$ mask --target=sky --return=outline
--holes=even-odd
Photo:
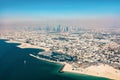
[[[76,23],[74,22],[72,23],[76,24],[80,23],[79,22],[87,24],[88,22],[89,24],[92,19],[92,24],[97,22],[94,21],[101,22],[103,21],[105,24],[104,19],[106,22],[107,23],[111,23],[111,22],[115,24],[119,24],[120,16],[120,0],[0,0],[0,20],[2,24],[8,24],[12,23],[12,24],[16,23],[20,23],[22,24],[26,22],[38,23],[40,22],[45,24],[50,23],[55,23],[59,24],[60,23],[58,22],[66,24],[64,23],[67,22],[67,24],[68,24],[72,22],[72,20],[77,21]]]

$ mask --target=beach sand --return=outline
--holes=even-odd
[[[39,47],[41,46],[32,45],[27,43],[16,41],[10,40],[5,42],[10,43],[19,43],[21,44],[16,47],[23,48],[33,48],[42,49],[46,51],[49,51],[49,48]]]
[[[72,65],[68,64],[69,63],[64,63],[65,65],[62,71],[64,71],[76,73],[85,74],[94,76],[103,77],[109,78],[113,80],[120,80],[120,70],[114,69],[114,68],[110,66],[105,64],[106,65],[102,64],[91,66],[90,67],[83,69],[85,68],[80,68],[77,70],[73,70]]]
[[[22,48],[33,48],[42,49],[46,51],[49,51],[49,48],[45,48],[34,45],[33,45],[26,43],[20,43],[22,44],[17,47]]]
[[[11,43],[20,43],[20,44],[22,43],[18,41],[8,40],[10,41],[6,41],[4,42]]]

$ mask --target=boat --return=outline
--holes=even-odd
[[[24,60],[24,64],[26,64],[26,60]]]

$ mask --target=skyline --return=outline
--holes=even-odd
[[[82,0],[46,0],[28,0],[30,1],[24,0],[19,0],[21,1],[15,0],[1,0],[0,3],[2,3],[0,6],[0,18],[1,25],[17,24],[22,24],[26,22],[26,24],[31,23],[29,24],[34,23],[36,24],[41,23],[46,24],[50,23],[53,24],[57,24],[62,23],[60,24],[65,24],[69,25],[70,22],[71,24],[71,20],[74,20],[75,23],[79,23],[79,24],[86,23],[84,24],[92,22],[91,24],[98,23],[98,22],[103,23],[100,25],[104,25],[105,21],[109,24],[109,23],[111,24],[112,22],[112,26],[115,25],[119,26],[120,24],[119,25],[120,15],[119,17],[120,11],[120,1],[118,0]],[[65,23],[66,22],[68,23]]]

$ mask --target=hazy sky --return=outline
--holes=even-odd
[[[7,24],[21,22],[21,24],[26,22],[39,23],[39,22],[44,23],[51,23],[51,21],[54,23],[59,23],[61,21],[60,23],[62,23],[68,22],[69,25],[69,21],[74,20],[78,21],[77,22],[73,24],[76,24],[80,22],[81,24],[84,23],[86,24],[87,22],[90,23],[90,21],[91,21],[93,25],[93,23],[97,23],[95,21],[99,22],[103,21],[105,24],[104,19],[106,22],[107,23],[112,22],[114,25],[114,23],[119,24],[120,12],[120,0],[0,0],[0,20],[2,24]],[[94,20],[92,21],[90,20]]]

